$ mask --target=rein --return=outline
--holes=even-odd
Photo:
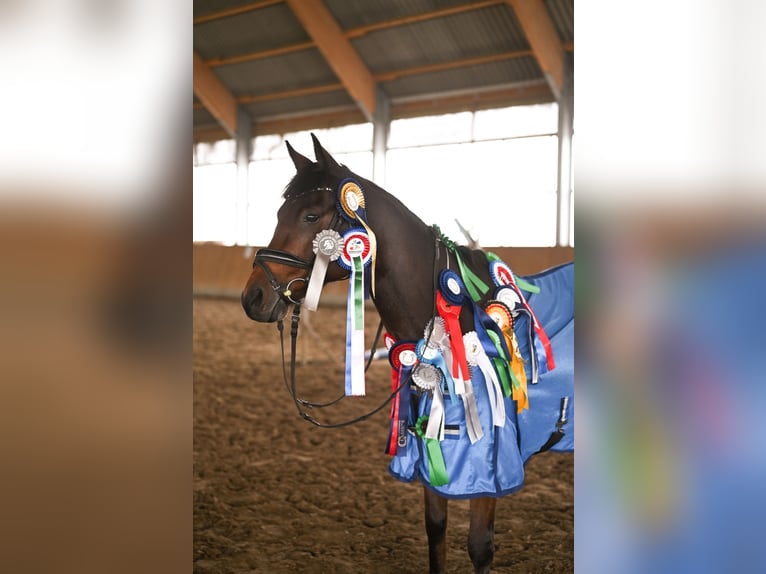
[[[299,415],[305,420],[320,428],[341,428],[361,422],[375,415],[381,410],[405,387],[410,383],[412,376],[412,371],[381,404],[363,415],[338,423],[322,423],[307,412],[303,407],[312,408],[323,408],[337,403],[344,398],[345,394],[327,403],[315,403],[301,399],[297,395],[295,378],[297,338],[301,306],[300,302],[294,302],[291,320],[290,336],[291,340],[290,349],[290,371],[289,382],[285,364],[284,331],[283,319],[277,320],[277,326],[280,336],[282,359],[283,381],[288,392],[293,400]],[[439,244],[441,240],[437,233],[435,240],[435,251],[433,275],[433,287],[435,292],[438,281],[438,265],[440,257]],[[371,349],[369,358],[365,367],[365,373],[372,364],[384,323],[380,320]],[[436,314],[436,299],[434,299],[433,314]],[[291,255],[287,254],[296,260],[303,261]],[[428,333],[429,340],[432,333]],[[447,249],[447,258],[450,253]]]

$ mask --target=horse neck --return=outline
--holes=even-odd
[[[434,296],[434,278],[435,236],[432,230],[400,202],[385,191],[376,187],[368,202],[369,223],[377,238],[378,248],[375,275],[375,305],[387,330],[398,339],[418,339],[422,337],[424,327],[433,314]]]

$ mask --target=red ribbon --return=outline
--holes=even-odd
[[[514,288],[521,299],[523,305],[529,313],[536,333],[545,350],[547,365],[549,371],[555,369],[555,362],[550,341],[542,326],[539,322],[534,312],[519,288],[512,273],[510,275],[510,280]],[[534,347],[529,351],[534,353]]]
[[[389,443],[385,452],[393,457],[397,452],[399,413],[401,398],[401,393],[397,393],[392,401],[391,412],[391,423]],[[399,388],[401,376],[402,366],[400,365],[398,370],[393,368],[392,369],[392,394]]]
[[[445,324],[445,328],[450,339],[450,344],[453,359],[452,372],[453,378],[460,378],[465,381],[470,380],[470,376],[459,318],[462,306],[458,305],[453,305],[446,301],[440,291],[436,292],[437,309]],[[459,371],[462,371],[463,375],[461,377]]]

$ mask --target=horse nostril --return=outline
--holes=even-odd
[[[255,319],[254,315],[257,311],[263,300],[263,292],[261,288],[257,287],[254,287],[249,290],[243,291],[241,295],[241,304],[246,313],[251,319]]]

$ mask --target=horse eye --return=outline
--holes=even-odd
[[[309,223],[313,223],[318,221],[319,220],[319,216],[315,214],[308,214],[304,217],[304,221]]]

